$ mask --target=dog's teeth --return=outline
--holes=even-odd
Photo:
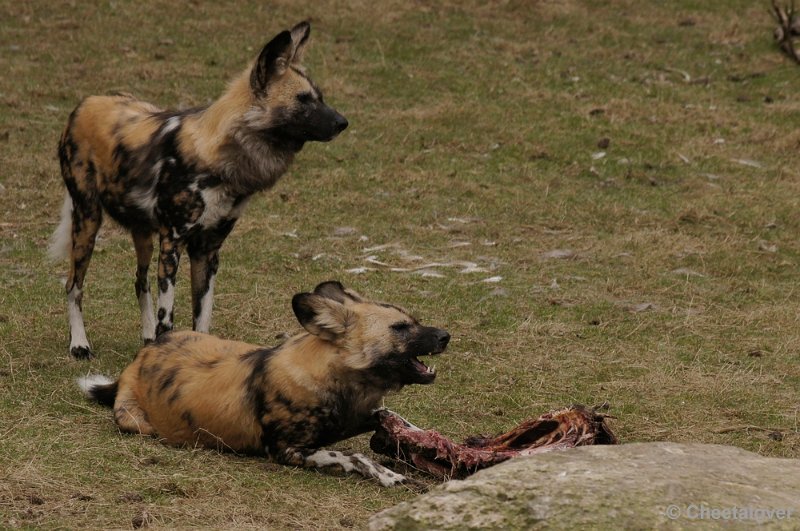
[[[434,373],[436,372],[436,367],[432,365],[429,369],[429,371],[427,372]]]

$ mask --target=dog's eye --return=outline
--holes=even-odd
[[[302,104],[308,104],[312,102],[313,101],[313,97],[311,93],[307,92],[302,92],[304,93],[301,93],[296,96],[298,101]]]
[[[411,326],[409,323],[405,322],[399,322],[392,325],[391,326],[392,330],[396,331],[397,332],[405,332],[409,330]]]

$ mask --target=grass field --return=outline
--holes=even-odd
[[[138,309],[133,291],[134,253],[129,237],[109,223],[103,231],[88,274],[84,307],[96,361],[71,360],[63,283],[67,265],[44,260],[47,238],[56,225],[63,192],[55,151],[58,136],[72,108],[85,95],[123,90],[170,108],[208,104],[273,34],[307,17],[313,28],[306,64],[331,104],[348,117],[351,127],[333,143],[308,145],[273,191],[257,196],[222,249],[213,327],[216,334],[272,346],[280,333],[297,331],[289,298],[323,280],[336,279],[371,297],[401,304],[454,336],[449,349],[437,362],[439,376],[434,386],[405,389],[385,404],[417,424],[455,437],[501,431],[527,418],[574,402],[611,405],[613,427],[622,441],[690,441],[731,444],[769,456],[800,457],[800,344],[798,276],[800,219],[798,68],[775,48],[766,2],[674,0],[435,2],[295,2],[115,1],[91,2],[0,0],[0,449],[0,527],[126,528],[131,526],[301,528],[363,527],[370,514],[416,495],[410,488],[384,489],[356,477],[334,477],[272,465],[259,459],[164,447],[152,439],[119,435],[108,410],[84,402],[73,379],[90,371],[118,375],[139,347]],[[180,329],[191,325],[186,262],[179,275],[176,317]],[[339,447],[368,452],[365,436]]]

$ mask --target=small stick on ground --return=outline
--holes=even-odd
[[[718,434],[722,434],[735,432],[740,431],[754,431],[775,432],[782,433],[782,429],[776,428],[763,427],[752,425],[739,425],[733,426],[724,427],[713,430],[714,433]]]

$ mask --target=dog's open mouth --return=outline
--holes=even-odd
[[[403,377],[407,383],[428,384],[432,383],[436,377],[436,369],[434,365],[428,366],[419,357],[439,355],[445,351],[451,337],[446,331],[429,327],[422,327],[422,331],[408,343],[410,348],[402,355],[405,359],[403,363]]]
[[[434,355],[437,353],[428,353],[410,357],[410,362],[413,368],[416,372],[422,383],[432,383],[436,376],[436,369],[434,365],[428,366],[419,359],[420,356],[425,356]]]

